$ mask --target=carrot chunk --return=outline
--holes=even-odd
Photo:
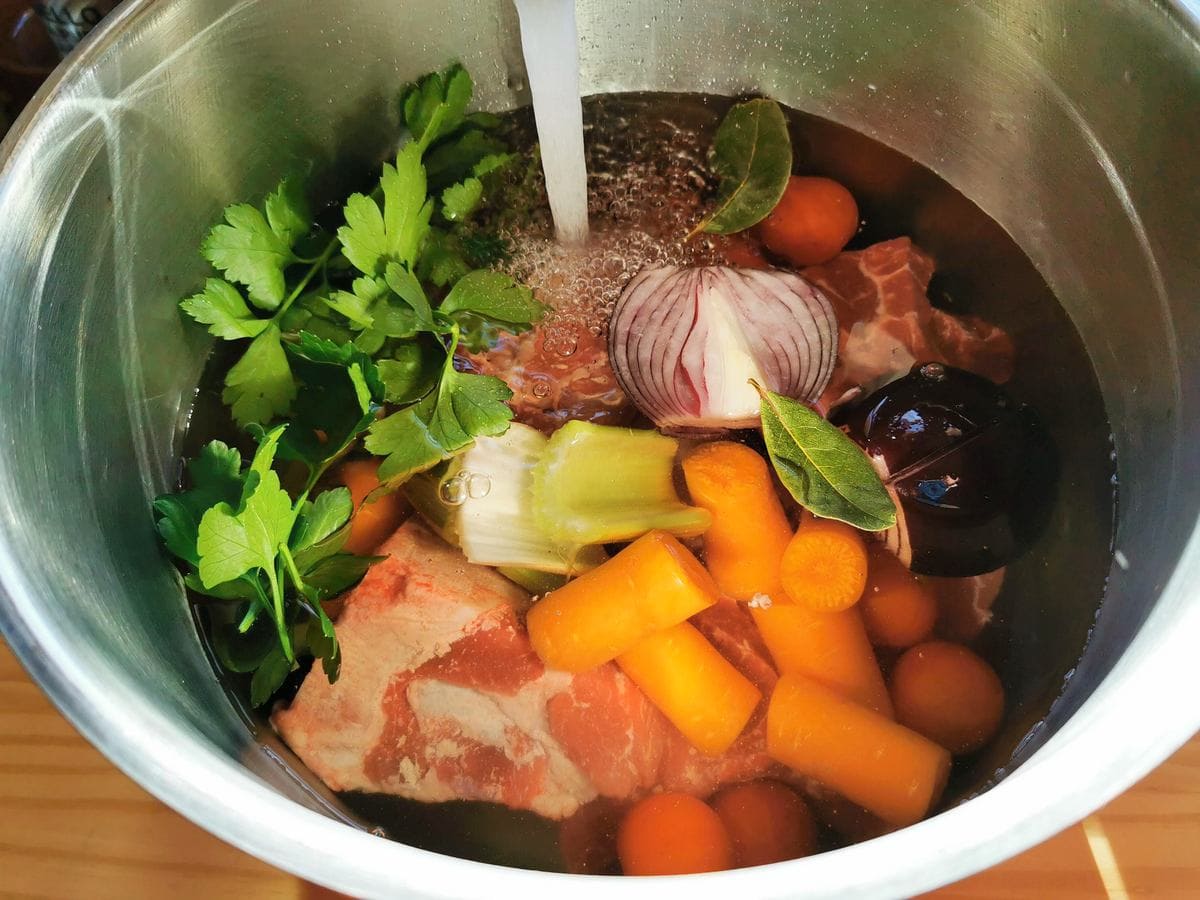
[[[865,587],[868,569],[866,547],[861,534],[851,526],[836,520],[809,518],[802,522],[784,552],[781,564],[781,577],[784,590],[793,601],[818,611],[831,612],[847,609],[859,601]]]
[[[895,826],[906,826],[923,818],[940,797],[950,769],[950,753],[919,734],[849,700],[813,680],[796,674],[782,676],[769,703],[767,717],[768,751],[771,757],[804,775],[812,777]]]
[[[890,718],[892,714],[892,706],[882,674],[857,609],[831,613],[816,612],[800,604],[777,602],[765,609],[753,609],[752,613],[778,670],[783,674],[795,673],[815,679],[852,700]]]
[[[869,564],[867,582],[859,606],[869,639],[877,646],[900,648],[908,647],[929,637],[937,620],[939,608],[937,599],[932,589],[921,579],[909,571],[894,555],[881,545],[875,544],[868,551]]]
[[[334,480],[350,489],[354,509],[349,536],[344,546],[345,552],[363,555],[371,553],[401,525],[412,510],[402,492],[392,492],[368,501],[367,497],[380,486],[377,474],[381,458],[361,460],[352,460],[342,463],[333,475]]]
[[[672,536],[662,531],[650,531],[606,562],[548,594],[530,609],[526,623],[534,650],[549,667],[570,672],[581,672],[616,658],[647,636],[680,623],[720,600],[720,593],[702,564]]]
[[[985,661],[964,646],[941,641],[932,641],[910,648],[897,662],[891,676],[891,692],[898,721],[931,739],[955,754],[969,753],[983,746],[995,735],[1003,718],[1005,698],[1004,690],[996,673]]]
[[[631,808],[618,829],[617,846],[623,872],[627,875],[680,875],[724,870],[733,867],[733,852],[729,836],[718,814],[703,801],[683,793],[661,793],[644,798]]]
[[[647,636],[617,658],[618,665],[692,745],[704,753],[715,756],[725,752],[741,733],[762,697],[757,688],[717,651],[694,626],[685,622]]]
[[[737,866],[763,865],[809,855],[816,850],[817,833],[815,821],[806,803],[794,790],[777,781],[757,781],[736,785],[722,790],[709,800],[730,834]]]
[[[712,524],[704,534],[706,564],[723,593],[738,599],[749,600],[757,594],[773,595],[779,592],[779,565],[792,531],[775,490],[766,461],[751,448],[734,442],[720,441],[703,445],[684,459],[683,470],[692,503],[711,512]]]

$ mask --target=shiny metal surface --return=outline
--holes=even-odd
[[[152,792],[219,835],[280,866],[356,895],[596,897],[613,893],[612,882],[493,868],[418,851],[348,827],[267,749],[228,703],[203,655],[173,572],[157,550],[147,501],[173,479],[173,453],[206,346],[182,326],[173,304],[204,271],[194,247],[223,204],[265,191],[284,170],[313,168],[331,197],[381,156],[396,126],[394,97],[404,81],[457,56],[475,73],[482,106],[502,110],[526,101],[514,13],[505,0],[442,4],[348,0],[333,5],[301,0],[134,0],[110,16],[28,110],[0,150],[0,621],[18,656],[83,733]],[[1200,623],[1200,302],[1200,49],[1195,5],[1113,0],[822,3],[791,0],[579,0],[584,90],[760,91],[878,138],[938,172],[1009,230],[1053,287],[1089,348],[1108,406],[1120,468],[1119,559],[1086,656],[1016,771],[975,800],[903,832],[807,860],[691,879],[686,889],[695,897],[871,896],[907,895],[960,877],[1029,846],[1100,805],[1159,762],[1200,726],[1200,700],[1189,690]],[[619,888],[625,897],[662,895],[663,883],[626,879]]]

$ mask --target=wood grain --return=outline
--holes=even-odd
[[[83,740],[49,703],[0,642],[0,895],[10,897],[186,900],[211,897],[290,898],[329,896],[221,842],[145,793]],[[1110,841],[1128,897],[1200,898],[1200,736],[1143,781],[1092,818]],[[1082,826],[1076,826],[1005,864],[927,896],[938,900],[1053,897],[1060,900],[1120,897],[1106,892]]]

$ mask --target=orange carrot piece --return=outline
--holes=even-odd
[[[735,860],[738,866],[757,866],[803,857],[815,852],[817,839],[816,822],[806,803],[794,790],[780,782],[765,780],[736,785],[722,790],[709,801],[725,825],[733,845]]]
[[[902,826],[917,822],[927,814],[940,797],[950,769],[950,753],[919,734],[850,701],[826,687],[801,675],[785,675],[779,680],[766,713],[768,753],[774,759],[844,795],[891,824]]]
[[[719,591],[704,567],[677,539],[663,531],[650,531],[606,562],[553,591],[532,606],[527,617],[528,632],[535,651],[549,667],[570,672],[582,672],[616,658],[648,635],[676,625],[720,600]]]
[[[715,756],[725,752],[742,732],[762,697],[758,689],[715,649],[695,627],[685,622],[645,637],[617,658],[618,665],[692,745],[706,754]]]
[[[402,524],[412,510],[402,492],[393,492],[368,501],[367,496],[380,486],[377,474],[381,459],[352,460],[342,463],[333,474],[334,480],[347,487],[350,491],[355,511],[351,520],[350,534],[344,546],[345,552],[363,555],[371,553]]]
[[[795,673],[812,678],[886,717],[892,717],[892,706],[884,680],[858,611],[854,609],[833,613],[816,612],[800,604],[775,602],[768,608],[751,611],[778,670],[783,674]]]
[[[749,600],[757,594],[773,595],[779,593],[779,564],[792,531],[774,487],[766,461],[754,450],[742,444],[721,441],[702,445],[683,460],[683,471],[692,503],[711,512],[713,525],[703,534],[706,562],[716,582],[724,593],[737,599]]]
[[[938,743],[954,754],[969,753],[982,747],[995,735],[1003,719],[1005,696],[1001,682],[993,669],[981,658],[965,647],[942,641],[932,641],[910,648],[897,662],[891,677],[891,691],[898,721]]]
[[[938,617],[938,601],[931,587],[911,572],[890,552],[882,544],[873,544],[868,552],[869,566],[867,582],[859,606],[868,637],[875,646],[905,648],[924,640],[931,634]]]
[[[733,852],[729,836],[721,820],[714,810],[701,800],[683,793],[660,793],[645,798],[632,807],[619,826],[617,838],[618,853],[624,875],[678,875],[725,870],[733,867]]]
[[[854,605],[861,597],[866,583],[868,566],[866,548],[861,533],[845,523],[828,519],[809,518],[802,522],[784,552],[781,564],[781,578],[785,592],[795,603],[805,605],[816,611],[831,612],[844,610]]]

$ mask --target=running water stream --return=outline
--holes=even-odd
[[[588,238],[587,173],[584,154],[582,108],[580,93],[579,63],[574,0],[514,0],[519,16],[523,51],[540,145],[546,187],[558,241],[577,246]]]

